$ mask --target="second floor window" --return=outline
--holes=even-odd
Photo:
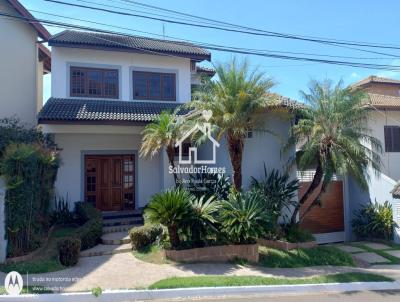
[[[385,147],[385,152],[400,152],[400,127],[398,126],[386,126],[384,127]]]
[[[118,89],[119,83],[118,74],[118,70],[112,69],[99,69],[93,68],[71,67],[70,74],[70,95],[73,97],[80,97],[103,98],[110,98],[115,99],[119,98],[119,93]]]
[[[133,71],[133,99],[146,100],[155,100],[176,101],[176,79],[175,74],[171,73],[159,73],[149,72]]]

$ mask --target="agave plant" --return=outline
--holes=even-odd
[[[294,205],[296,201],[295,200],[299,186],[297,179],[291,181],[289,174],[282,174],[277,170],[275,169],[268,173],[265,163],[264,166],[264,175],[262,180],[258,180],[252,176],[252,188],[251,193],[258,195],[266,210],[274,219],[274,223],[277,224],[277,220],[280,215],[284,215],[283,209],[290,211],[290,207]]]
[[[179,229],[185,226],[190,219],[192,214],[191,197],[190,193],[184,189],[178,188],[179,189],[170,190],[154,195],[144,212],[146,220],[152,223],[158,223],[164,225],[168,230],[171,247],[176,248],[180,246]]]
[[[220,208],[220,203],[212,196],[207,199],[205,195],[199,198],[195,198],[194,195],[191,200],[192,212],[190,219],[190,226],[192,237],[193,242],[195,246],[200,246],[204,244],[204,241],[209,234],[217,232],[215,225],[217,223],[216,216],[217,213]]]
[[[236,244],[243,244],[251,242],[260,237],[263,236],[265,228],[264,226],[268,223],[269,219],[264,207],[254,195],[238,192],[229,194],[228,200],[220,202],[222,207],[220,213],[221,231],[226,234],[229,241]]]

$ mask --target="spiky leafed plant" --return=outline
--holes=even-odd
[[[199,246],[203,245],[204,241],[209,233],[215,233],[217,230],[215,226],[217,221],[215,216],[220,208],[220,203],[212,196],[207,199],[205,195],[199,198],[193,197],[191,200],[192,211],[191,218],[189,222],[193,241],[195,246]]]
[[[307,214],[309,210],[319,202],[319,197],[326,189],[334,174],[352,176],[363,188],[367,188],[369,176],[367,168],[371,166],[375,172],[379,171],[381,166],[380,154],[382,150],[380,141],[370,135],[370,130],[367,125],[370,109],[366,105],[367,95],[362,91],[348,87],[344,88],[342,81],[334,86],[327,80],[322,82],[312,81],[309,88],[309,92],[300,92],[307,105],[300,112],[301,119],[292,129],[291,143],[297,143],[300,148],[297,165],[299,170],[304,170],[315,166],[315,173],[311,183],[299,201],[291,217],[291,224],[296,223],[299,209],[311,196],[318,189],[316,196],[305,210],[300,220]]]
[[[242,184],[242,159],[245,137],[249,129],[255,129],[257,125],[257,113],[267,106],[269,99],[267,92],[274,84],[271,79],[266,77],[265,74],[256,70],[250,72],[247,60],[239,64],[234,58],[230,64],[220,64],[216,66],[216,74],[218,78],[216,81],[210,81],[194,94],[191,105],[198,110],[211,110],[212,114],[211,123],[217,127],[217,139],[226,138],[233,172],[233,179],[235,188],[240,191]]]
[[[161,149],[165,148],[170,166],[175,167],[175,163],[174,159],[175,155],[175,144],[181,136],[181,131],[182,121],[177,117],[177,113],[162,112],[156,120],[146,126],[142,133],[143,135],[142,142],[140,150],[140,156],[148,156],[152,157],[158,153]],[[177,176],[174,172],[174,179],[176,188],[178,185]]]
[[[189,192],[180,188],[178,189],[170,190],[154,195],[144,211],[145,219],[151,223],[161,224],[167,227],[170,240],[171,247],[176,248],[180,246],[179,230],[185,227],[191,218],[192,210],[191,202],[190,201],[192,197]]]

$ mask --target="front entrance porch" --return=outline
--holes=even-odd
[[[85,155],[85,174],[84,179],[85,197],[85,201],[93,204],[98,209],[102,211],[127,211],[135,209],[135,160],[134,155],[116,155]]]

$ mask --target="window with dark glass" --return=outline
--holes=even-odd
[[[176,101],[176,79],[175,74],[171,73],[161,73],[145,72],[133,71],[133,99],[163,100],[170,101]]]
[[[91,68],[75,67],[71,67],[70,74],[70,92],[71,96],[78,97],[108,98],[119,98],[118,85],[118,70],[110,69],[99,69]]]
[[[400,127],[398,126],[386,126],[384,127],[385,147],[385,152],[400,152]]]

